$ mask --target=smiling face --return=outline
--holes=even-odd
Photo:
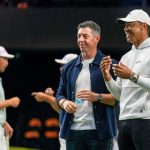
[[[4,72],[8,65],[8,58],[2,57],[0,57],[0,73],[3,72]]]
[[[80,49],[80,51],[86,53],[90,51],[97,50],[97,45],[100,39],[100,36],[94,32],[91,28],[87,27],[83,28],[81,28],[78,30],[77,37],[77,42],[78,46]]]
[[[135,45],[137,47],[144,41],[147,36],[147,31],[145,30],[148,30],[144,27],[148,26],[144,23],[138,22],[137,21],[135,22],[125,23],[124,31],[126,36],[127,42],[128,42]]]

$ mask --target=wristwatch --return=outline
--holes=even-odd
[[[101,103],[103,98],[101,94],[99,94],[97,98],[97,102]]]
[[[133,72],[130,77],[131,78],[129,78],[132,82],[137,83],[139,76],[139,75]]]

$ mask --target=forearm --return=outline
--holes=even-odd
[[[58,114],[60,110],[60,107],[56,104],[51,104],[51,106]]]
[[[144,76],[139,76],[138,80],[136,84],[143,88],[144,89],[148,91],[150,91],[150,78],[142,77]]]
[[[50,102],[48,102],[55,111],[59,113],[60,109],[60,108],[57,103],[55,97],[50,97],[52,98],[47,100]]]
[[[105,81],[110,81],[112,77],[110,73],[111,72],[101,72],[103,73],[103,77]]]
[[[2,109],[10,106],[9,100],[4,100],[6,101],[1,101],[0,104],[0,109]]]
[[[102,94],[101,93],[102,97],[101,103],[109,105],[113,105],[111,106],[115,105],[115,99],[113,95],[111,94]]]
[[[60,110],[60,109],[56,101],[56,98],[53,96],[46,95],[45,98],[45,102],[49,103],[53,109],[57,112],[61,111]]]
[[[117,85],[117,83],[112,77],[110,81],[105,81],[107,88],[114,97],[118,100],[120,100],[121,91],[121,87],[120,87],[118,83]]]

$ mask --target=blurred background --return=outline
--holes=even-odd
[[[21,99],[21,104],[17,109],[9,108],[7,110],[8,121],[14,129],[14,135],[10,142],[10,146],[25,147],[43,150],[59,150],[58,134],[59,130],[58,114],[46,103],[37,103],[31,96],[31,92],[36,91],[43,91],[50,86],[56,91],[59,81],[60,72],[59,69],[60,66],[54,62],[54,58],[61,58],[68,53],[80,53],[76,43],[77,25],[82,22],[88,20],[92,20],[96,22],[100,25],[102,32],[102,37],[99,46],[100,50],[105,54],[119,60],[121,56],[129,50],[131,45],[126,42],[125,36],[123,30],[123,26],[116,24],[115,20],[119,17],[125,17],[130,10],[138,8],[143,9],[149,13],[150,7],[150,1],[146,0],[0,0],[0,45],[4,46],[8,51],[8,52],[16,55],[15,59],[10,61],[10,65],[4,74],[2,75],[4,88],[6,93],[6,98],[9,98],[13,96],[19,96]]]

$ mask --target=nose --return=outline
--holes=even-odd
[[[78,39],[78,41],[84,41],[83,35],[82,37],[81,35]]]
[[[124,28],[125,33],[128,29],[128,27],[126,25]]]
[[[9,63],[7,59],[6,60],[6,68],[9,64]]]
[[[124,31],[128,31],[132,28],[130,26],[126,25],[125,24]]]

